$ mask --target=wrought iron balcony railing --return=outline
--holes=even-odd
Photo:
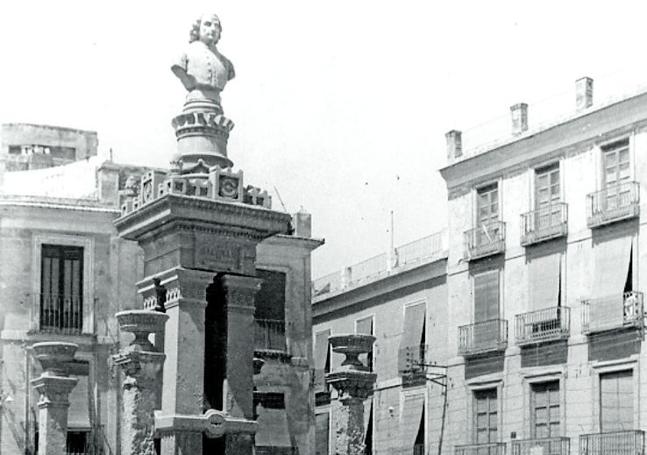
[[[570,455],[570,438],[566,437],[553,437],[551,438],[517,440],[512,440],[510,443],[511,455]]]
[[[255,319],[255,350],[260,351],[269,351],[286,352],[285,321],[281,320],[263,319]]]
[[[588,213],[587,224],[589,228],[593,228],[614,222],[638,216],[640,209],[640,188],[638,182],[624,182],[587,195],[588,209]]]
[[[41,332],[68,335],[80,334],[82,330],[83,320],[83,298],[79,295],[64,295],[56,294],[42,293],[38,295],[39,314],[37,331]]]
[[[644,455],[644,431],[640,430],[627,430],[624,431],[589,434],[580,435],[580,455]]]
[[[644,321],[644,313],[643,292],[632,291],[617,295],[585,300],[581,301],[582,332],[586,334],[625,327],[643,327]]]
[[[568,233],[568,205],[565,203],[555,203],[521,215],[522,234],[521,235],[521,244],[525,246],[544,241],[564,236]]]
[[[464,233],[466,250],[465,252],[467,260],[472,260],[496,254],[502,253],[505,249],[505,222],[497,221],[481,225]]]
[[[481,444],[458,445],[454,446],[454,455],[505,455],[506,451],[506,443],[483,443]]]
[[[493,319],[487,321],[470,324],[459,327],[459,337],[458,350],[459,355],[473,355],[490,351],[502,351],[507,347],[508,337],[508,321],[501,319]]]
[[[554,340],[568,337],[570,330],[570,308],[556,306],[516,315],[515,322],[515,332],[517,344],[522,345]]]

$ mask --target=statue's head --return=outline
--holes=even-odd
[[[222,29],[218,15],[211,13],[206,13],[194,22],[190,35],[190,42],[198,41],[199,40],[208,45],[214,45],[219,41]]]

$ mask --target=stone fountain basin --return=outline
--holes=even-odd
[[[164,313],[148,310],[129,310],[117,313],[116,316],[118,322],[121,330],[124,331],[134,333],[149,333],[160,332],[164,330],[165,324],[169,316]]]
[[[344,354],[356,354],[367,353],[371,351],[376,338],[374,336],[365,334],[341,334],[339,335],[331,335],[328,339],[333,351]]]

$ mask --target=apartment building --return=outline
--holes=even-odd
[[[442,430],[445,382],[444,369],[422,366],[426,359],[433,359],[440,364],[448,358],[446,347],[447,303],[445,233],[438,233],[397,248],[390,254],[382,254],[344,269],[340,272],[322,277],[314,282],[313,313],[313,334],[314,346],[316,421],[316,455],[335,453],[334,436],[337,415],[335,409],[336,392],[325,384],[325,374],[339,367],[343,356],[332,353],[328,345],[328,336],[333,334],[352,333],[372,334],[376,337],[373,352],[362,360],[378,375],[373,396],[365,401],[364,409],[366,453],[383,454],[422,454],[436,449]]]
[[[371,331],[377,338],[372,360],[378,379],[367,422],[367,453],[381,454],[530,455],[630,455],[644,454],[644,430],[647,420],[646,360],[643,353],[645,268],[647,259],[641,204],[647,184],[647,91],[603,103],[593,104],[593,79],[585,78],[576,81],[572,112],[554,122],[531,128],[532,108],[523,102],[510,107],[510,133],[488,145],[466,149],[461,131],[447,132],[448,165],[440,170],[448,188],[448,218],[446,255],[401,275],[384,269],[365,280],[362,272],[372,260],[316,281],[313,303],[315,358],[317,373],[317,453],[334,453],[329,444],[335,416],[327,400],[334,400],[322,382],[323,373],[336,366],[324,340],[329,333]],[[402,363],[402,347],[418,343],[424,346]],[[412,413],[414,398],[425,403],[423,412]],[[360,279],[354,281],[353,270],[360,269]],[[416,312],[416,301],[426,303]]]
[[[644,454],[644,429],[647,417],[645,375],[643,290],[646,284],[645,228],[640,209],[647,181],[647,92],[598,105],[593,103],[593,80],[586,78],[577,80],[573,114],[558,122],[531,129],[532,107],[522,103],[511,106],[512,135],[490,146],[470,151],[463,150],[460,131],[447,133],[448,165],[440,171],[448,187],[448,256],[447,262],[449,369],[447,441],[456,455],[551,454]]]

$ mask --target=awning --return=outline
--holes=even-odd
[[[324,413],[319,413],[315,415],[315,455],[328,455],[329,449],[330,426],[329,417],[329,411]]]
[[[324,388],[325,382],[326,364],[329,363],[329,345],[328,338],[331,333],[330,328],[328,330],[317,332],[315,336],[314,358],[315,370],[315,391],[319,391]]]
[[[594,244],[595,267],[589,313],[590,319],[590,328],[596,328],[609,327],[623,325],[623,293],[628,274],[631,254],[632,238],[627,236],[610,239]]]
[[[287,414],[286,409],[266,408],[259,404],[257,409],[258,415],[257,423],[258,427],[255,438],[255,445],[259,447],[270,447],[274,448],[279,447],[292,447],[291,442],[288,424]]]
[[[550,254],[533,257],[529,263],[530,287],[530,309],[537,310],[555,307],[559,305],[558,299],[559,297],[561,255],[558,253]]]
[[[404,400],[400,423],[400,448],[401,446],[405,452],[412,453],[419,430],[424,409],[425,400],[423,392],[418,394],[410,395],[405,395]]]
[[[373,401],[372,397],[364,400],[364,411],[363,415],[364,421],[364,425],[363,429],[365,442],[368,436],[368,432],[369,426],[372,416]]]
[[[68,429],[87,429],[91,428],[89,414],[89,401],[88,376],[78,376],[78,382],[72,390],[69,397],[70,405],[68,413]]]
[[[412,369],[412,365],[409,365],[411,356],[407,355],[411,349],[419,349],[422,339],[425,317],[425,303],[418,304],[405,307],[405,314],[403,328],[403,332],[400,343],[398,359],[398,367],[399,371],[404,371]]]

